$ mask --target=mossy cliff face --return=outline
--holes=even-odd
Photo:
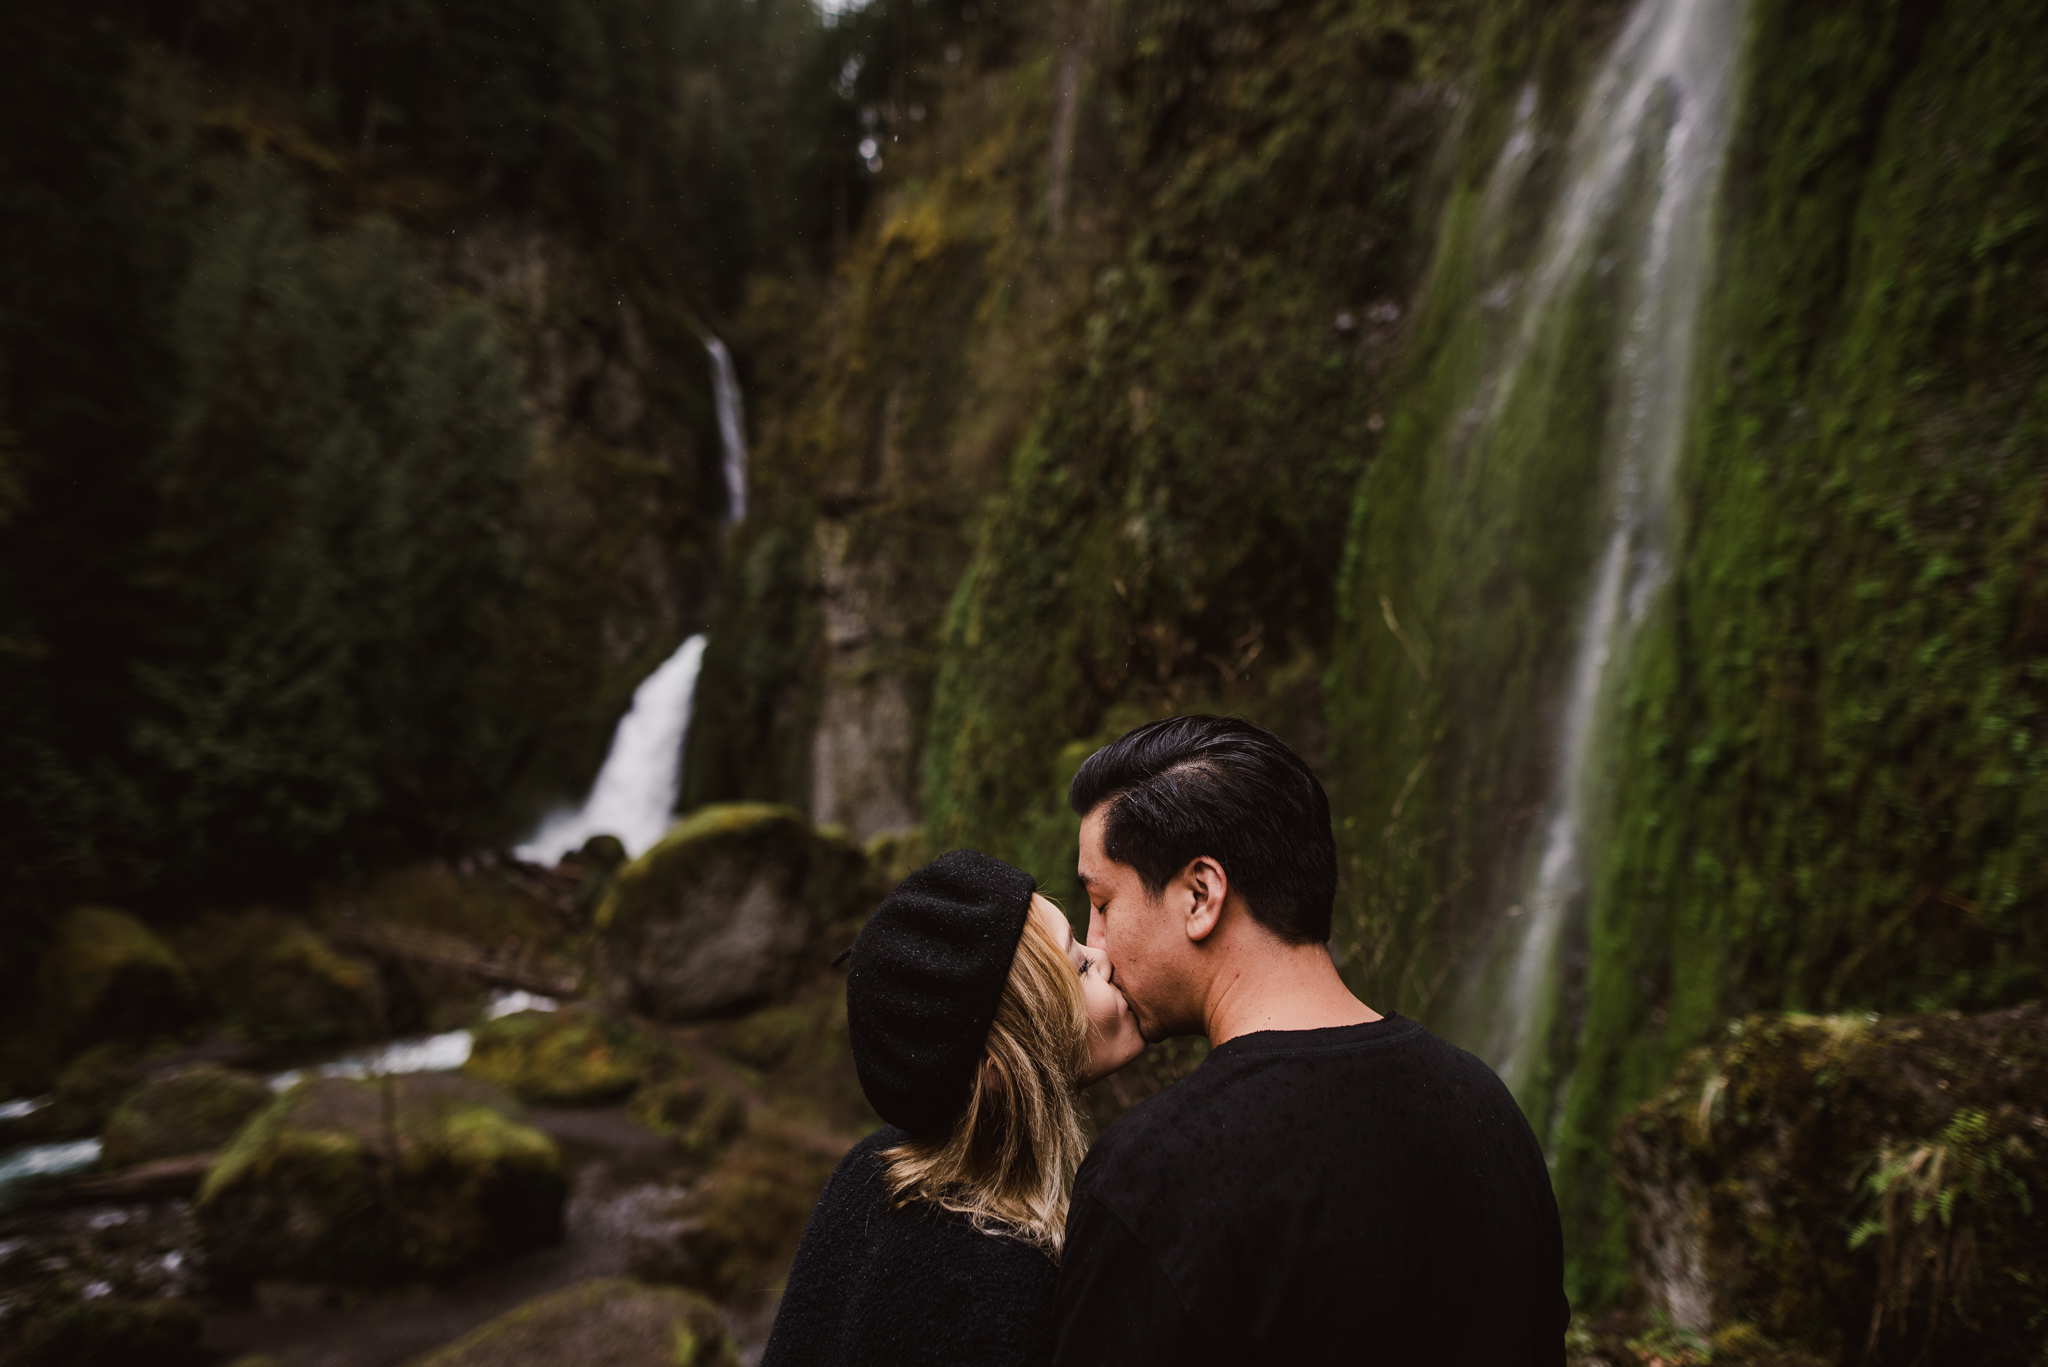
[[[1994,1007],[2043,994],[2048,945],[2041,835],[2048,784],[2038,741],[2048,666],[2048,584],[2037,522],[2048,502],[2041,414],[2048,381],[2048,328],[2025,300],[2048,288],[2048,155],[2031,132],[2048,113],[2048,62],[2039,46],[2009,41],[2025,7],[1983,3],[1935,7],[1757,5],[1750,16],[1748,93],[1731,154],[1719,272],[1697,353],[1701,363],[1683,486],[1688,523],[1679,570],[1626,675],[1611,742],[1612,826],[1591,892],[1580,1051],[1556,1150],[1567,1219],[1592,1263],[1596,1229],[1613,1229],[1603,1179],[1615,1110],[1655,1088],[1676,1056],[1730,1014],[1762,1007],[1833,1011]]]
[[[531,425],[533,451],[524,471],[521,563],[531,599],[512,631],[518,662],[509,684],[547,724],[534,730],[515,805],[521,817],[585,791],[633,690],[701,622],[726,496],[701,325],[685,302],[641,281],[618,279],[619,265],[536,219],[463,218],[433,265],[449,294],[474,299],[490,312],[505,336]]]
[[[1048,335],[1088,258],[1088,246],[1047,244],[1039,222],[1048,91],[1041,16],[1023,14],[968,27],[912,74],[936,103],[889,104],[888,180],[867,214],[872,228],[852,247],[831,282],[757,278],[735,339],[749,358],[750,512],[729,543],[689,740],[685,803],[750,797],[790,803],[861,838],[921,824],[924,746],[945,606],[970,555],[972,518],[995,486],[1049,363]],[[1031,58],[1018,68],[1018,43],[1030,43]]]
[[[1441,60],[1454,24],[1406,6],[1070,7],[1017,20],[1003,45],[965,45],[925,128],[904,133],[865,239],[842,264],[822,344],[802,334],[784,285],[756,293],[757,503],[732,544],[691,740],[688,795],[777,795],[865,832],[927,820],[937,847],[973,842],[1057,879],[1071,863],[1059,793],[1085,739],[1165,711],[1201,706],[1248,707],[1318,754],[1317,687],[1348,490],[1377,422],[1372,399],[1407,306],[1429,143],[1451,113]]]

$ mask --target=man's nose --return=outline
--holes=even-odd
[[[1093,949],[1101,949],[1106,948],[1102,941],[1102,913],[1091,906],[1088,910],[1088,948]]]

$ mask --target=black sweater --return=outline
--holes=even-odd
[[[1500,1367],[1561,1364],[1569,1311],[1563,1294],[1560,1226],[1543,1156],[1511,1094],[1483,1063],[1405,1019],[1390,1017],[1361,1026],[1243,1035],[1217,1048],[1194,1074],[1120,1118],[1097,1141],[1079,1173],[1059,1279],[1058,1367],[1282,1363],[1291,1364],[1418,1363]]]
[[[980,1232],[963,1216],[922,1201],[894,1208],[882,1179],[881,1152],[907,1138],[901,1130],[887,1127],[854,1147],[838,1165],[803,1234],[761,1367],[906,1367],[978,1364],[1042,1367],[1051,1360],[1056,1266],[1044,1253],[1014,1238]]]

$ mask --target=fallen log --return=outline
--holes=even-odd
[[[156,1160],[111,1172],[91,1174],[42,1186],[34,1191],[30,1201],[36,1205],[68,1205],[160,1199],[190,1195],[195,1192],[218,1155],[211,1151]]]
[[[575,970],[545,955],[533,953],[521,945],[485,946],[456,935],[385,922],[342,923],[328,932],[334,941],[377,955],[460,972],[494,984],[561,998],[580,996],[580,976]]]

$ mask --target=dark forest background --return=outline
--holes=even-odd
[[[237,3],[14,6],[0,24],[0,381],[0,845],[9,971],[33,962],[38,928],[51,910],[88,897],[169,912],[514,836],[540,803],[586,784],[626,691],[701,615],[723,495],[700,335],[728,319],[750,272],[819,277],[862,214],[870,183],[861,112],[963,24],[957,4],[881,3],[829,27],[806,0]],[[534,377],[562,337],[637,356],[642,402],[665,418],[667,437],[612,440],[659,511],[654,543],[666,588],[649,637],[623,649],[598,638],[605,616],[633,613],[631,573],[553,523],[533,437]],[[491,223],[520,225],[581,289],[526,317],[449,264],[452,248]],[[558,427],[602,437],[601,395],[568,393]],[[631,519],[600,496],[587,524]],[[635,314],[627,338],[604,305]]]

